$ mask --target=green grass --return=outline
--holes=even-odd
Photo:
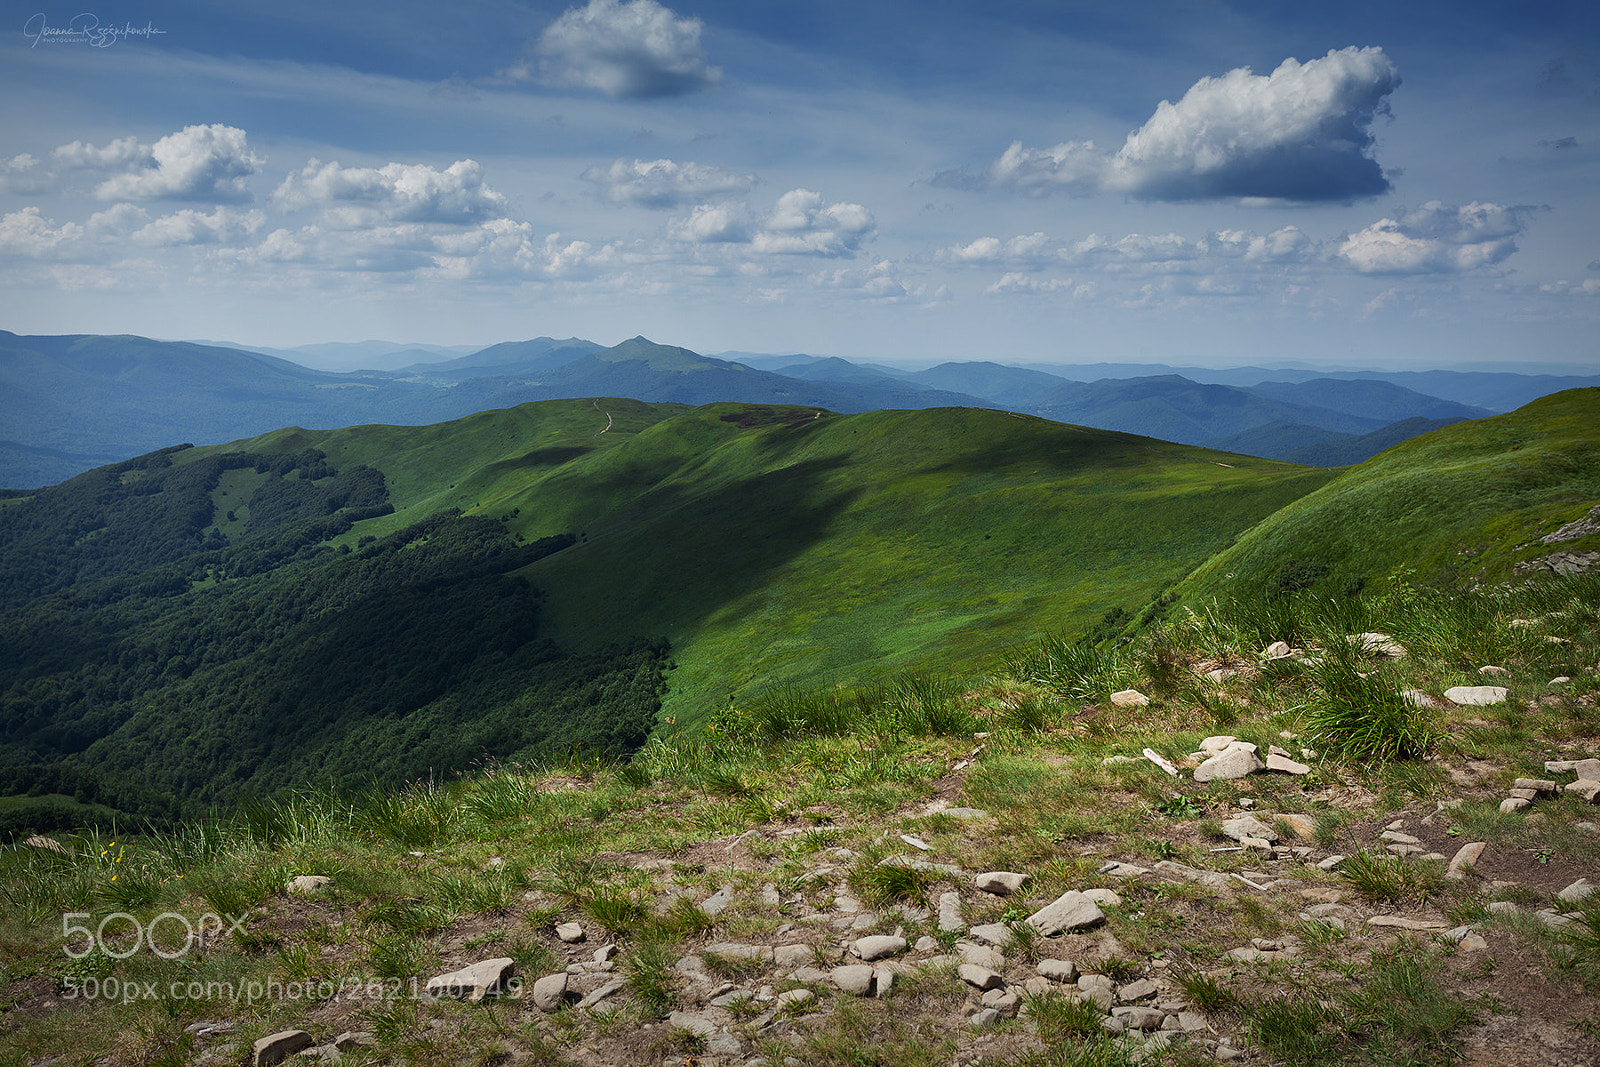
[[[1187,578],[1177,590],[1187,604],[1234,596],[1241,600],[1274,596],[1300,585],[1337,593],[1362,585],[1376,586],[1400,570],[1411,569],[1423,585],[1444,587],[1463,579],[1509,580],[1514,564],[1558,551],[1586,551],[1600,546],[1598,535],[1556,545],[1540,544],[1539,537],[1584,514],[1600,496],[1600,388],[1555,393],[1504,415],[1461,423],[1406,441],[1353,468],[1262,522]]]
[[[1078,630],[1113,609],[1137,608],[1262,517],[1329,480],[1330,472],[1235,456],[1224,467],[1206,450],[977,409],[875,412],[792,423],[790,409],[724,404],[695,408],[601,399],[617,423],[602,437],[591,400],[536,403],[430,427],[365,427],[323,432],[279,430],[236,446],[266,453],[320,448],[336,467],[364,463],[384,471],[397,512],[358,524],[342,541],[387,533],[443,507],[503,518],[526,540],[567,532],[585,535],[580,544],[530,567],[526,576],[549,595],[542,612],[555,640],[591,648],[633,636],[671,639],[677,665],[664,714],[686,727],[728,700],[790,683],[868,682],[942,665],[977,666],[1038,633]]]

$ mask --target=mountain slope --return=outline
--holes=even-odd
[[[1400,420],[1365,434],[1344,434],[1294,423],[1274,422],[1235,434],[1202,442],[1205,447],[1294,463],[1323,467],[1342,466],[1360,463],[1405,440],[1459,422],[1462,418],[1436,419],[1415,417]]]
[[[1362,434],[1381,427],[1385,421],[1255,396],[1247,391],[1227,386],[1197,383],[1176,375],[1121,380],[1105,380],[1087,384],[1066,383],[1039,395],[1028,410],[1057,421],[1089,425],[1192,444],[1242,432],[1273,421],[1303,424],[1340,433]]]
[[[1258,396],[1304,406],[1318,407],[1346,414],[1395,422],[1405,419],[1420,418],[1432,420],[1481,418],[1491,413],[1488,409],[1466,405],[1425,395],[1389,382],[1366,379],[1319,378],[1295,383],[1269,381],[1248,387],[1246,391]]]
[[[783,682],[883,676],[917,666],[976,661],[1039,631],[1085,629],[1110,609],[1137,607],[1260,518],[1329,478],[1328,473],[973,408],[834,415],[811,408],[717,404],[691,410],[612,399],[542,402],[433,427],[276,432],[239,445],[251,451],[323,450],[335,466],[362,462],[384,471],[397,512],[359,524],[345,539],[392,530],[445,506],[499,518],[526,541],[571,531],[581,543],[526,570],[526,577],[547,595],[542,612],[554,640],[577,649],[638,637],[670,639],[677,663],[666,707],[685,722],[732,694]]]
[[[1462,579],[1501,581],[1511,577],[1516,566],[1560,550],[1594,550],[1600,538],[1591,536],[1560,545],[1543,544],[1538,539],[1588,511],[1600,498],[1600,388],[1567,391],[1537,400],[1512,413],[1461,423],[1409,440],[1350,470],[1257,526],[1186,580],[1182,590],[1190,601],[1229,595],[1252,597],[1297,585],[1320,583],[1333,591],[1383,580],[1402,567],[1414,569],[1418,579],[1440,584]]]

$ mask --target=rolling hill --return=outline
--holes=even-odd
[[[1582,552],[1600,549],[1600,537],[1590,534],[1559,545],[1540,540],[1600,502],[1600,388],[1584,388],[1547,396],[1501,416],[1459,423],[1404,442],[1349,470],[1266,520],[1191,575],[1180,588],[1190,602],[1215,597],[1259,597],[1300,585],[1345,590],[1383,581],[1402,569],[1414,572],[1416,580],[1444,587],[1458,581],[1506,581],[1527,564],[1557,551]]]
[[[230,445],[170,448],[0,503],[0,697],[8,711],[5,764],[142,769],[151,789],[189,797],[267,791],[320,775],[391,779],[567,747],[628,750],[661,712],[687,726],[728,702],[788,683],[811,686],[979,664],[1041,632],[1085,629],[1108,612],[1138,608],[1257,521],[1326,481],[1329,474],[979,408],[836,414],[809,407],[724,404],[694,407],[594,398],[528,404],[425,427],[286,428]],[[674,666],[658,689],[666,642]]]

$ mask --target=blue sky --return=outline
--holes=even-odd
[[[808,352],[871,360],[1282,362],[1397,368],[1514,360],[1600,368],[1600,16],[1594,3],[1360,2],[1326,6],[1184,0],[768,4],[648,0],[278,3],[4,0],[0,19],[0,327],[25,333],[124,332],[280,346],[377,338],[457,345],[572,334],[609,344],[637,334],[703,351]]]

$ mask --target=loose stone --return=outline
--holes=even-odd
[[[1038,962],[1036,969],[1041,976],[1055,982],[1066,983],[1075,982],[1077,977],[1077,968],[1074,962],[1069,960],[1047,959]]]
[[[860,938],[851,945],[851,953],[864,961],[871,961],[905,952],[909,944],[904,937],[888,935],[878,935]]]
[[[281,1062],[289,1056],[312,1045],[313,1040],[308,1032],[296,1029],[277,1032],[254,1041],[252,1061],[255,1067],[270,1067]]]
[[[986,872],[975,875],[974,882],[978,889],[995,895],[1008,896],[1018,891],[1029,879],[1029,875],[1012,872]]]
[[[1095,902],[1078,891],[1068,891],[1051,903],[1027,918],[1026,922],[1042,935],[1048,936],[1065,931],[1089,927],[1104,921],[1104,914]]]
[[[969,963],[963,963],[957,967],[957,975],[965,983],[983,991],[1001,987],[1004,983],[1001,975],[990,969]]]
[[[835,967],[831,973],[831,978],[835,986],[848,995],[861,997],[870,996],[873,990],[875,974],[873,967],[864,964]]]
[[[1472,842],[1462,846],[1451,860],[1447,868],[1446,877],[1452,880],[1464,880],[1467,876],[1468,869],[1475,865],[1481,856],[1486,846],[1485,842]]]
[[[515,963],[511,958],[502,957],[488,960],[431,979],[426,986],[428,996],[439,998],[446,997],[479,1001],[487,994],[499,990],[505,981],[515,974]]]
[[[1504,703],[1510,691],[1504,687],[1492,686],[1463,686],[1450,688],[1444,694],[1445,698],[1455,704],[1463,706],[1483,706]]]

